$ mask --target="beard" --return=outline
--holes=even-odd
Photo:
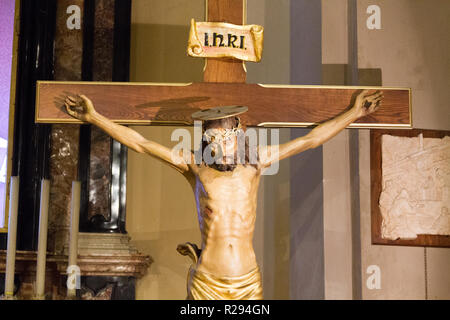
[[[222,172],[231,171],[232,171],[238,166],[235,164],[220,164],[214,163],[211,165],[207,165],[207,166]]]
[[[217,161],[216,161],[211,164],[209,164],[204,161],[203,162],[206,166],[222,172],[231,171],[232,171],[237,168],[238,165],[243,165],[244,167],[248,165],[258,168],[258,164],[256,163],[254,164],[249,162],[249,149],[247,144],[246,146],[246,150],[245,155],[238,157],[238,153],[236,152],[235,151],[234,155],[230,155],[223,157],[221,163],[217,163]],[[256,153],[257,160],[259,160],[259,155]]]
[[[217,163],[215,162],[208,166],[219,171],[225,172],[226,171],[232,171],[236,168],[238,163],[237,160],[237,156],[235,152],[234,156],[228,156],[223,158],[222,163]]]
[[[256,156],[256,162],[260,161],[256,146],[250,147],[249,144],[249,140],[247,136],[245,139],[245,150],[244,154],[238,154],[237,150],[233,155],[227,155],[223,157],[222,163],[217,163],[215,162],[211,164],[206,163],[203,158],[203,164],[209,167],[217,170],[222,172],[229,171],[233,171],[239,165],[245,166],[250,165],[258,169],[258,163],[250,163],[250,153],[253,152]],[[201,152],[203,152],[208,145],[208,143],[203,139],[202,144]]]

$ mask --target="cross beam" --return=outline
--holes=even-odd
[[[412,123],[410,97],[411,93],[410,89],[378,87],[318,86],[290,86],[235,83],[201,83],[179,84],[137,83],[58,82],[54,81],[39,81],[37,85],[36,123],[82,123],[66,114],[62,100],[68,95],[84,94],[92,100],[97,111],[106,117],[120,124],[161,125],[192,125],[191,114],[196,111],[217,106],[232,105],[246,105],[250,110],[240,118],[248,126],[285,127],[307,127],[331,118],[346,110],[355,94],[360,89],[369,88],[383,90],[385,98],[382,105],[377,112],[359,120],[349,127],[366,128],[412,128]]]

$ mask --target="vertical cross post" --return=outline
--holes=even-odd
[[[206,65],[204,72],[204,82],[222,82],[245,83],[246,79],[246,72],[244,68],[244,62],[238,60],[225,58],[215,59],[217,58],[207,58]],[[244,16],[245,0],[207,0],[207,22],[225,22],[238,25],[243,25],[245,17]]]

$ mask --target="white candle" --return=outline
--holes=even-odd
[[[5,288],[5,298],[9,299],[14,296],[14,280],[15,266],[16,246],[17,224],[18,209],[19,193],[19,177],[15,176],[16,177],[11,177],[10,184],[10,191],[9,212],[8,221],[9,219],[8,228],[7,257],[6,265]]]
[[[45,285],[46,263],[47,242],[48,222],[48,210],[49,204],[50,184],[50,180],[43,179],[41,183],[40,215],[39,227],[38,250],[37,259],[36,278],[36,282],[35,299],[45,299]]]
[[[72,186],[71,212],[70,238],[69,243],[69,251],[68,266],[76,266],[77,262],[78,248],[78,243],[79,221],[80,205],[81,181],[73,181]],[[74,298],[76,295],[76,288],[68,288],[67,293],[68,298]]]

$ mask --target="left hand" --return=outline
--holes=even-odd
[[[86,122],[90,122],[96,114],[92,101],[84,95],[78,95],[77,97],[67,96],[65,100],[65,105],[67,113],[73,117]]]
[[[373,93],[369,93],[371,90],[363,90],[356,98],[353,108],[358,112],[358,117],[363,117],[368,115],[376,111],[380,107],[382,99],[384,98],[383,92],[378,90]]]

